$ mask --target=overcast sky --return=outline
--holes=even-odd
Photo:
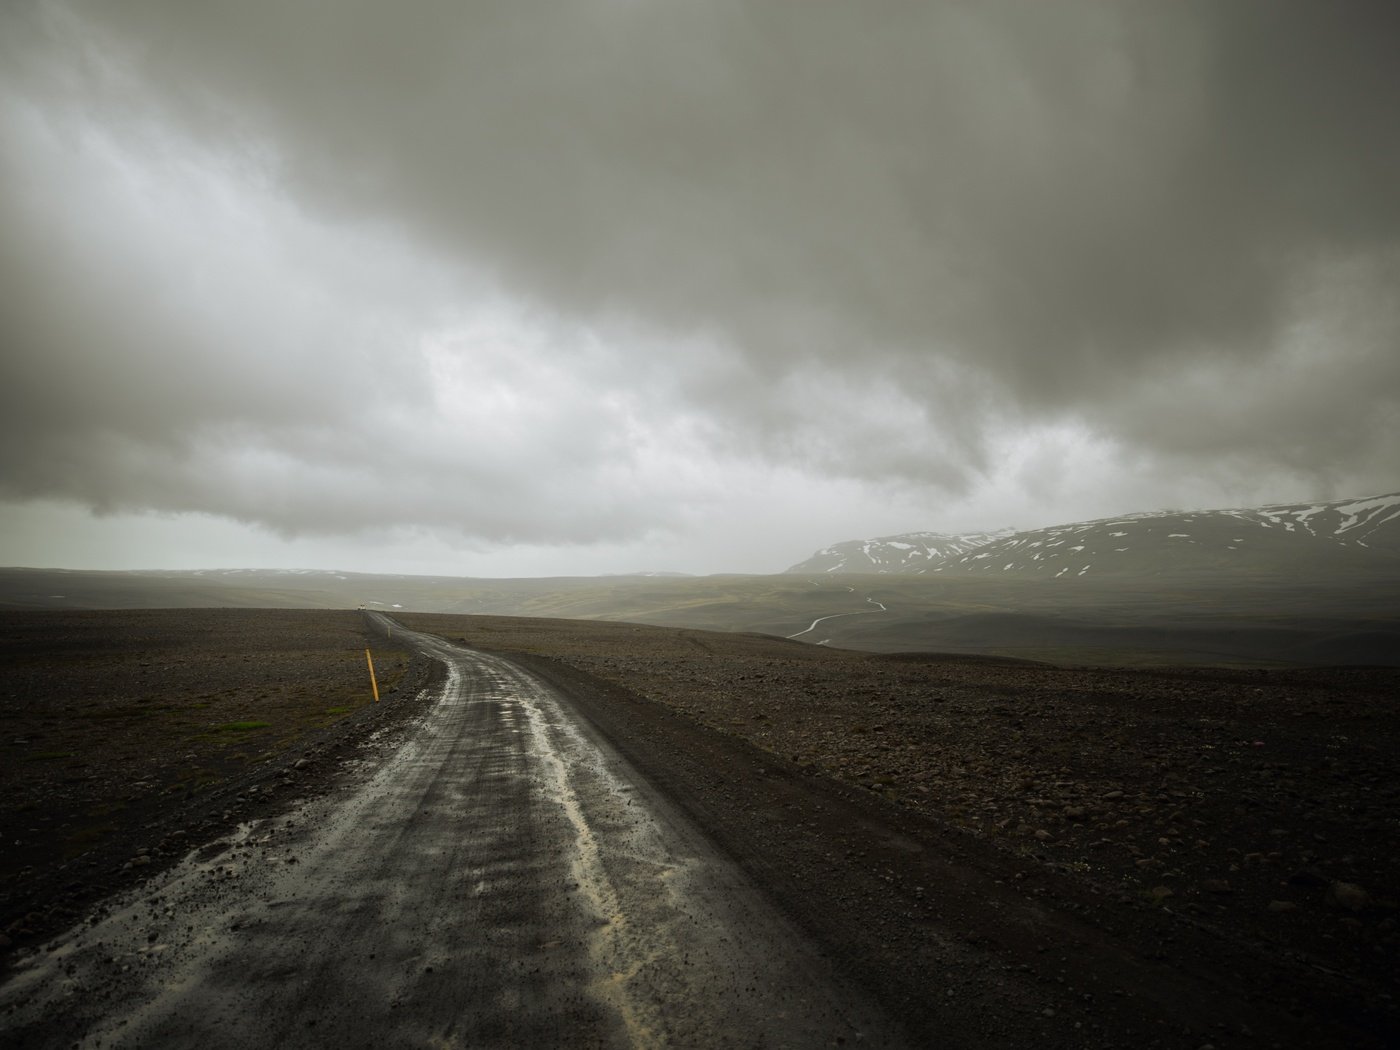
[[[499,576],[638,570],[776,572],[832,541],[907,531],[1029,527],[1135,510],[1246,505],[1397,491],[1400,478],[1400,4],[1321,2],[695,3],[583,0],[562,3],[6,0],[0,12],[0,564],[111,568],[288,566]]]

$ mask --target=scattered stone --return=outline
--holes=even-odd
[[[827,673],[824,663],[771,660],[768,685],[731,687],[734,679],[754,679],[691,645],[671,680],[659,660],[602,650],[573,661],[609,681],[649,675],[648,688],[689,718],[726,725],[731,715],[743,715],[741,736],[847,784],[891,786],[910,807],[979,834],[993,830],[990,845],[1039,862],[1061,861],[1064,879],[1085,876],[1104,897],[1099,907],[1109,917],[1129,899],[1154,922],[1170,921],[1148,889],[1171,878],[1177,900],[1162,898],[1173,911],[1182,903],[1229,934],[1287,937],[1289,946],[1345,971],[1389,967],[1400,940],[1385,879],[1387,834],[1399,799],[1390,726],[1338,688],[1322,683],[1345,707],[1314,711],[1325,719],[1294,728],[1280,717],[1302,706],[1269,690],[1247,690],[1233,670],[1215,684],[1214,672],[1153,679],[1122,671],[992,670],[999,693],[958,684],[960,665],[871,662]],[[316,776],[320,756],[333,768],[365,761],[359,742],[262,765],[267,789],[244,788],[250,806],[296,789],[278,779],[291,770],[296,780]],[[1015,707],[1013,725],[991,717],[992,699],[1015,686],[1035,700]],[[874,722],[876,710],[889,731],[873,736],[843,732],[844,719]],[[252,843],[248,874],[279,859],[275,845]],[[938,916],[942,893],[916,905],[916,890],[909,896],[911,915]],[[1362,897],[1330,889],[1334,878],[1368,885]],[[56,829],[15,827],[32,846]],[[815,811],[792,817],[824,829],[827,817]],[[1270,740],[1268,752],[1244,752],[1257,735]],[[773,708],[761,731],[754,698]],[[165,858],[179,849],[154,831]],[[1252,691],[1259,711],[1237,714]],[[919,693],[925,678],[948,693]],[[1180,1046],[1200,1045],[1179,1029]],[[82,855],[73,863],[81,869],[96,864]],[[1221,775],[1204,780],[1206,761]],[[1280,889],[1294,899],[1271,902]]]
[[[1306,867],[1293,873],[1287,880],[1289,884],[1309,888],[1320,888],[1327,885],[1327,879],[1314,868]]]
[[[1370,894],[1357,884],[1339,881],[1332,883],[1326,894],[1326,902],[1332,906],[1355,912],[1363,910],[1370,903]]]

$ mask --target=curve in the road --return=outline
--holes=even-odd
[[[784,637],[790,640],[795,640],[814,631],[818,625],[827,621],[844,617],[867,615],[877,612],[888,612],[884,604],[868,596],[865,602],[878,606],[878,610],[868,609],[828,615],[817,618],[806,629]]]

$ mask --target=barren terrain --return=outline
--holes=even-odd
[[[95,898],[185,853],[193,841],[227,827],[243,815],[294,794],[319,778],[318,753],[350,747],[407,707],[373,704],[365,652],[371,644],[359,613],[200,609],[145,611],[0,614],[0,663],[5,724],[0,751],[0,950],[28,943],[79,917]],[[373,641],[382,693],[388,698],[409,667],[406,656],[381,638]]]
[[[956,1046],[1003,1045],[1030,1037],[1045,1045],[1384,1046],[1396,1041],[1397,867],[1400,839],[1395,698],[1400,675],[1392,669],[1254,671],[1078,669],[983,659],[861,654],[754,636],[575,621],[402,614],[404,625],[514,658],[567,691],[603,736],[737,858],[793,920],[826,943],[839,964],[922,1032]],[[411,682],[429,671],[390,656],[390,640],[373,640],[379,663],[408,677],[393,702],[366,708],[362,659],[370,639],[357,613],[212,613],[6,614],[7,740],[2,801],[4,926],[12,954],[83,915],[96,897],[288,796],[333,788],[330,754],[373,760],[413,708]]]
[[[1300,564],[1283,574],[1211,572],[1123,579],[1066,577],[1058,580],[1003,578],[1003,573],[966,577],[839,574],[681,577],[636,576],[496,579],[237,570],[154,573],[0,569],[0,609],[35,610],[193,608],[349,609],[617,621],[714,631],[761,633],[866,652],[930,652],[1009,656],[1056,663],[1128,666],[1192,665],[1263,667],[1361,665],[1400,666],[1400,562],[1383,561],[1361,573],[1315,572]]]

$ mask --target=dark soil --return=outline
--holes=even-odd
[[[1283,1031],[1285,1045],[1390,1045],[1398,1036],[1394,981],[1400,954],[1397,914],[1400,897],[1400,671],[1391,669],[1261,671],[1062,668],[1007,660],[859,654],[752,636],[567,621],[405,616],[406,624],[516,656],[613,699],[589,713],[615,742],[637,734],[659,704],[678,718],[658,762],[641,742],[628,757],[694,806],[718,808],[704,826],[736,830],[732,848],[820,926],[843,914],[848,936],[865,929],[864,965],[885,958],[884,979],[900,988],[910,1010],[933,1009],[929,996],[957,996],[956,971],[928,972],[954,958],[936,945],[947,934],[1001,946],[1008,968],[1032,967],[1073,994],[1087,1026],[1106,1023],[1105,996],[1087,984],[1085,944],[1113,939],[1125,946],[1113,1008],[1182,1025],[1167,1045],[1189,1033],[1221,1046],[1267,1028]],[[732,775],[740,750],[701,746],[697,726],[754,749],[762,774],[750,785]],[[1221,1014],[1221,1001],[1174,983],[1179,974],[1191,974],[1236,1002],[1256,1002],[1254,1021]],[[1016,890],[995,904],[959,895],[962,883]],[[787,797],[775,784],[795,778],[822,789]],[[1055,921],[1033,918],[1026,907],[1054,909]],[[914,852],[887,845],[891,838],[924,845]]]
[[[597,622],[402,614],[404,624],[514,657],[564,688],[602,735],[736,857],[791,915],[920,1031],[962,1033],[964,1046],[1009,1046],[1031,1034],[1043,1046],[1383,1046],[1400,1044],[1393,981],[1397,970],[1400,825],[1397,670],[1242,671],[1073,669],[985,659],[873,656],[772,639]],[[370,642],[358,613],[215,611],[0,615],[7,725],[0,748],[0,928],[14,950],[81,918],[93,900],[260,810],[333,785],[328,758],[387,747],[431,669],[412,666],[381,637],[372,642],[381,673],[406,675],[384,705],[366,704],[363,651]],[[267,728],[217,728],[266,721]]]
[[[371,737],[414,712],[412,701],[432,665],[411,666],[406,654],[379,636],[372,643],[383,703],[374,704],[364,651],[372,642],[359,612],[204,610],[0,613],[0,693],[5,727],[0,732],[0,958],[78,920],[94,901],[174,860],[239,820],[327,788],[328,759],[367,747]]]

